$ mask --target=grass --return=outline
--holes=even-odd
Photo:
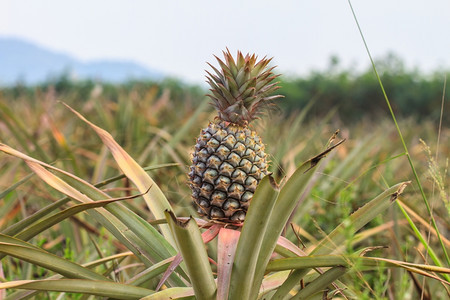
[[[355,13],[352,6],[350,0],[348,2],[362,38],[369,57],[384,97],[401,142],[418,187],[425,205],[433,227],[435,229],[437,237],[441,245],[442,249],[447,265],[450,265],[450,259],[447,252],[446,248],[443,242],[439,231],[432,211],[429,202],[422,186],[422,184],[412,160],[407,147],[401,130],[399,126],[394,112],[392,108],[391,103],[384,88],[383,84],[378,73],[370,51],[363,34]],[[442,266],[438,259],[433,252],[429,251],[431,249],[422,236],[421,238],[419,231],[415,229],[415,232],[418,237],[427,250],[429,254],[435,263]],[[442,121],[443,103],[442,101],[441,117],[439,125],[439,134],[441,130]],[[444,84],[443,93],[443,98],[445,95],[445,86]],[[440,135],[438,135],[437,143],[439,144]],[[414,229],[414,225],[410,222],[411,227]],[[403,211],[406,217],[407,217],[406,212]]]

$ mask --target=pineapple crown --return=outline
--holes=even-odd
[[[272,70],[276,67],[267,67],[272,58],[267,59],[266,57],[258,61],[258,57],[254,54],[245,56],[238,50],[236,61],[228,49],[223,51],[225,62],[215,56],[220,66],[220,70],[208,63],[216,74],[213,74],[207,71],[207,82],[211,87],[211,94],[207,95],[212,99],[212,103],[218,112],[219,119],[240,125],[245,125],[259,116],[267,105],[267,104],[278,98],[284,97],[281,95],[269,95],[279,88],[278,82],[271,82],[280,75],[273,75]]]

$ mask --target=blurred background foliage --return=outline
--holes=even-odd
[[[301,111],[307,104],[312,104],[309,116],[324,117],[332,110],[336,110],[336,115],[346,123],[350,123],[364,119],[374,120],[385,117],[388,112],[383,96],[371,66],[363,70],[358,70],[354,67],[343,67],[338,56],[331,56],[327,69],[319,71],[313,71],[303,76],[282,75],[280,78],[282,89],[278,91],[285,96],[284,100],[279,102],[284,114]],[[439,120],[441,102],[445,77],[449,78],[450,70],[437,70],[426,74],[418,69],[406,67],[402,59],[394,54],[389,54],[375,61],[379,73],[394,109],[398,117],[413,117],[419,120]],[[207,92],[206,86],[190,85],[178,79],[172,78],[167,78],[159,82],[139,81],[130,81],[117,85],[96,82],[92,80],[76,81],[71,79],[68,74],[63,74],[58,77],[54,77],[37,86],[25,86],[18,82],[15,86],[2,88],[3,97],[14,99],[28,97],[32,101],[33,95],[53,89],[58,97],[68,95],[81,101],[87,101],[101,84],[101,96],[117,102],[119,97],[132,91],[140,97],[149,90],[156,92],[158,97],[165,91],[170,90],[171,100],[177,108],[174,113],[182,111],[180,100],[187,94],[190,98],[188,104],[198,104]],[[448,105],[444,114],[450,112]],[[448,124],[449,120],[443,119]]]
[[[339,117],[347,123],[367,118],[374,120],[388,115],[388,110],[381,90],[371,67],[361,71],[350,68],[345,69],[340,64],[339,57],[331,57],[327,71],[315,71],[306,76],[299,78],[283,78],[281,92],[287,97],[282,105],[290,111],[300,109],[310,102],[314,103],[312,113],[321,116],[326,115],[331,109],[337,108]],[[450,71],[438,70],[426,75],[419,70],[407,68],[401,58],[393,54],[389,54],[385,57],[375,61],[377,68],[394,110],[398,117],[413,117],[419,120],[435,120],[439,119],[445,76],[449,77]],[[450,112],[448,105],[445,112]],[[447,117],[446,123],[450,122]]]

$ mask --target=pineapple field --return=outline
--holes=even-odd
[[[74,82],[65,77],[35,87],[17,86],[0,90],[0,299],[448,299],[450,295],[450,199],[449,180],[450,132],[444,82],[436,74],[430,78],[398,69],[394,73],[384,70],[380,77],[392,102],[385,98],[375,75],[370,71],[357,76],[346,71],[315,73],[306,78],[284,78],[267,58],[226,51],[208,66],[207,80],[210,90],[169,79],[159,82],[130,82],[118,85],[88,81]],[[410,93],[427,100],[419,102],[402,96],[418,86],[423,93]]]

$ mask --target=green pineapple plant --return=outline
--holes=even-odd
[[[249,127],[249,123],[261,115],[264,108],[267,108],[270,102],[283,96],[279,95],[270,95],[280,87],[273,81],[277,76],[272,73],[274,67],[268,68],[271,59],[264,58],[258,61],[257,55],[244,55],[238,51],[236,60],[228,50],[224,54],[225,62],[216,57],[220,65],[220,70],[211,65],[215,74],[208,72],[207,81],[211,87],[209,96],[218,115],[201,133],[196,143],[189,174],[189,183],[192,190],[192,196],[198,207],[198,213],[210,219],[230,223],[238,223],[243,222],[250,202],[258,184],[264,176],[268,174],[268,165],[267,156],[264,150],[265,146],[256,132]]]

